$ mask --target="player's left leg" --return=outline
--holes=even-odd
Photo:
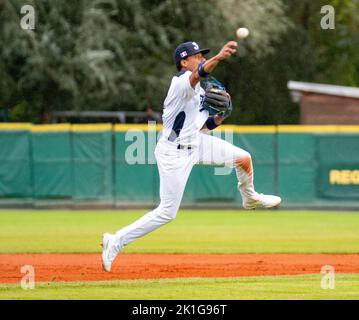
[[[266,208],[270,208],[278,206],[281,202],[281,198],[276,196],[259,194],[255,190],[253,180],[254,175],[253,170],[253,164],[251,156],[248,152],[226,141],[208,134],[201,133],[201,140],[199,156],[199,162],[206,164],[223,165],[235,169],[238,181],[238,189],[241,195],[243,202],[243,206],[245,209]]]

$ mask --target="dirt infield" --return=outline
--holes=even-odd
[[[42,282],[61,281],[86,281],[132,279],[168,278],[191,277],[229,277],[271,275],[288,275],[312,273],[319,273],[323,265],[332,265],[337,273],[359,273],[359,254],[271,254],[121,254],[115,262],[111,273],[106,273],[101,269],[100,254],[0,254],[0,283],[18,283],[23,276],[20,270],[23,265],[32,265],[35,269],[35,279]]]

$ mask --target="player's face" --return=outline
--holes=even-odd
[[[193,71],[198,67],[199,63],[206,60],[202,54],[200,53],[197,54],[192,56],[187,57],[184,61],[183,66],[188,70]]]

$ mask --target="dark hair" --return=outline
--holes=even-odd
[[[182,67],[181,62],[183,60],[181,60],[176,63],[176,67],[178,71],[181,71]]]
[[[186,57],[182,59],[177,62],[176,65],[178,71],[181,71],[182,68],[181,61],[185,60],[189,57]]]

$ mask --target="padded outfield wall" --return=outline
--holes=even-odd
[[[113,206],[139,204],[155,206],[159,200],[159,177],[153,154],[156,142],[160,134],[161,126],[94,124],[76,124],[37,125],[14,123],[3,124],[0,127],[0,204],[13,203],[31,204],[44,202],[77,204],[94,202],[111,204]],[[283,206],[288,207],[294,206],[359,207],[359,126],[235,126],[225,125],[215,130],[213,134],[233,141],[234,144],[250,152],[254,162],[254,175],[256,188],[259,192],[278,194],[283,198]],[[224,168],[205,165],[196,165],[193,170],[187,184],[182,204],[193,205],[241,207],[241,199],[236,187],[236,176],[234,171],[217,174]]]

